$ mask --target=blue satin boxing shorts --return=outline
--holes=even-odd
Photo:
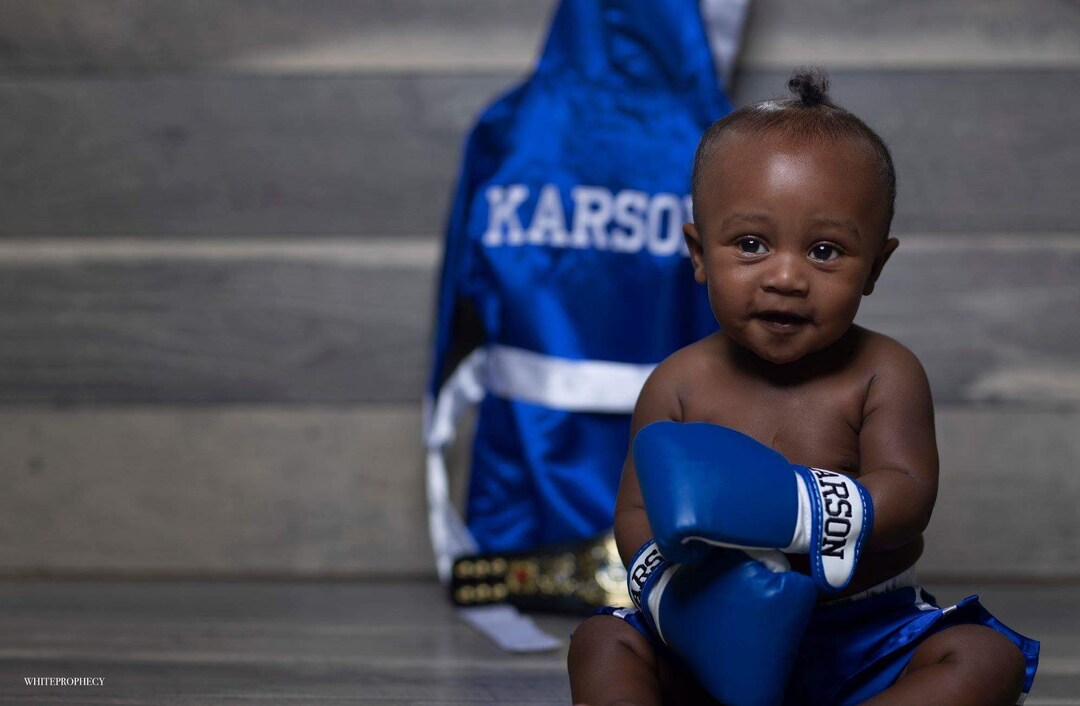
[[[1004,635],[1020,649],[1026,660],[1026,676],[1018,704],[1022,704],[1032,686],[1037,668],[1040,644],[1014,631],[999,621],[980,604],[977,595],[969,596],[953,606],[940,609],[935,598],[918,585],[913,567],[902,574],[859,594],[818,605],[812,616],[790,677],[785,705],[846,706],[860,703],[883,691],[897,679],[910,660],[917,646],[927,637],[948,627],[961,624],[983,624]],[[679,660],[651,631],[638,611],[632,608],[603,607],[595,612],[622,618],[640,632],[671,659]]]

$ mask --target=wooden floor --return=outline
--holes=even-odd
[[[557,652],[534,655],[507,655],[456,619],[435,583],[417,581],[368,583],[88,583],[0,582],[0,704],[205,705],[380,704],[569,704],[569,694],[564,664],[567,641]],[[1028,706],[1080,704],[1080,586],[982,586],[983,604],[1019,631],[1043,640],[1042,663]],[[26,686],[25,677],[100,677],[104,686]],[[951,602],[974,591],[970,585],[928,585],[941,601]],[[540,623],[555,635],[567,636],[577,621],[569,618],[544,618]]]

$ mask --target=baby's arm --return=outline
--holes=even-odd
[[[874,507],[874,525],[866,546],[867,551],[885,551],[903,546],[919,537],[928,524],[937,494],[938,482],[938,458],[935,438],[934,417],[930,388],[923,368],[914,354],[895,341],[883,337],[877,342],[881,347],[876,373],[871,381],[864,406],[862,427],[859,434],[860,475],[858,480],[872,496]]]
[[[628,567],[636,551],[653,536],[645,511],[644,503],[635,471],[632,452],[628,451],[624,464],[615,508],[614,529],[616,541],[622,561]],[[656,368],[645,383],[637,401],[631,423],[631,443],[640,428],[652,422],[663,420],[682,421],[682,415],[678,395],[675,373],[677,366],[669,363],[671,357]]]

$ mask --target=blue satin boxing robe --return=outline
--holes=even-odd
[[[433,360],[425,401],[425,442],[428,452],[428,491],[432,536],[441,575],[446,578],[453,555],[475,551],[511,551],[595,536],[611,526],[616,492],[628,443],[630,411],[651,368],[672,352],[716,330],[703,287],[695,284],[680,226],[691,219],[690,180],[693,157],[702,131],[732,109],[722,89],[697,0],[564,0],[555,15],[536,71],[484,111],[469,135],[447,231],[439,286]],[[448,502],[444,452],[457,434],[459,413],[477,405],[465,524]],[[734,21],[729,41],[737,41],[741,24]]]

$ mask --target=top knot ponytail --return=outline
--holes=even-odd
[[[827,74],[822,69],[812,66],[800,66],[794,70],[787,84],[790,91],[797,95],[802,106],[811,107],[821,104],[831,105],[827,93],[830,84]]]

